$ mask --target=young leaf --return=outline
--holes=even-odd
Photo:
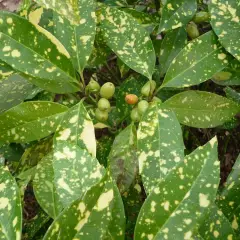
[[[194,40],[189,43],[175,58],[170,65],[168,69],[162,85],[162,87],[186,87],[198,84],[207,80],[212,77],[215,73],[220,71],[227,66],[232,57],[225,53],[225,52],[221,45],[219,44],[215,35],[212,31],[206,33]],[[211,62],[211,64],[208,63]]]
[[[120,193],[126,192],[134,180],[138,171],[137,156],[136,152],[137,146],[137,141],[136,130],[135,125],[131,124],[118,134],[114,141],[112,145],[111,151],[108,158],[108,162],[109,168],[111,175],[115,180],[119,189]]]
[[[162,109],[158,103],[153,103],[148,109],[141,120],[137,134],[138,142],[138,152],[139,170],[143,181],[144,187],[147,193],[150,193],[155,186],[166,177],[169,172],[174,167],[181,161],[184,159],[184,143],[183,143],[181,127],[174,113],[170,110]]]
[[[77,239],[82,238],[87,240],[94,239],[114,239],[118,240],[124,239],[124,228],[125,222],[123,205],[118,191],[111,178],[106,174],[104,178],[97,184],[88,190],[84,196],[78,199],[61,213],[49,228],[43,240],[68,239]]]
[[[240,106],[236,103],[226,98],[212,93],[201,91],[186,91],[175,95],[162,104],[166,108],[172,109],[175,113],[178,119],[182,124],[193,127],[200,128],[210,128],[215,127],[221,125],[230,119],[240,111]]]
[[[240,13],[239,2],[236,0],[231,0],[227,1],[223,0],[213,0],[209,5],[210,12],[211,16],[211,23],[212,27],[217,35],[218,35],[219,40],[226,50],[230,53],[236,58],[240,61],[240,28],[239,19]]]
[[[217,152],[217,139],[213,138],[210,142],[196,150],[185,158],[184,161],[180,161],[176,167],[171,171],[164,180],[157,184],[145,202],[139,214],[134,236],[136,240],[141,239],[145,237],[149,239],[191,239],[199,221],[203,218],[210,204],[214,201],[220,179],[219,176],[219,164]]]
[[[16,15],[15,14],[1,11],[0,14],[0,49],[1,47],[0,58],[15,69],[33,78],[32,81],[40,87],[44,87],[46,85],[54,92],[71,92],[78,91],[80,87],[77,87],[78,82],[75,78],[75,74],[70,58],[69,54],[60,42],[50,33],[35,23],[36,22],[31,23],[27,20]],[[51,83],[55,87],[57,87],[57,89],[51,87]],[[42,82],[38,80],[42,78]],[[37,80],[34,81],[35,77]]]
[[[162,13],[161,21],[159,27],[158,32],[166,31],[171,29],[175,29],[184,26],[191,20],[195,13],[197,9],[197,4],[196,0],[168,0],[166,4],[163,6]]]
[[[142,26],[132,17],[128,14],[122,11],[115,8],[103,6],[101,10],[100,18],[101,18],[100,26],[107,44],[117,55],[124,63],[137,72],[138,72],[150,79],[154,71],[155,61],[155,54],[152,42],[148,34]]]
[[[168,32],[165,36],[162,42],[160,50],[159,58],[161,73],[162,77],[166,72],[170,65],[173,60],[186,44],[187,42],[187,34],[184,28],[178,28],[180,29],[173,30]]]
[[[12,108],[0,115],[0,142],[4,142],[8,143],[13,142],[22,143],[40,139],[49,135],[54,132],[58,125],[64,113],[68,108],[62,105],[51,102],[36,101],[32,102],[25,102],[18,105]]]
[[[22,215],[21,200],[19,190],[16,182],[14,178],[10,173],[7,167],[0,165],[0,208],[1,212],[0,217],[0,235],[2,239],[10,239],[19,240],[21,239],[22,223]]]

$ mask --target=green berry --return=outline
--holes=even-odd
[[[86,85],[86,89],[90,92],[94,92],[93,93],[99,92],[100,88],[100,86],[98,82],[92,79],[91,79],[87,86]]]
[[[152,102],[157,102],[162,103],[161,99],[155,96],[154,96],[152,100]]]
[[[145,100],[141,100],[138,104],[138,111],[141,116],[147,109],[149,107],[149,103]]]
[[[232,74],[231,72],[227,72],[221,71],[213,75],[212,79],[218,81],[222,81],[229,80],[231,78]]]
[[[106,98],[102,98],[98,101],[97,105],[99,110],[104,111],[109,111],[111,107],[110,103]]]
[[[101,110],[97,108],[95,112],[95,116],[97,120],[101,122],[105,122],[108,118],[108,112],[106,111],[101,111]]]
[[[148,81],[144,86],[143,86],[141,90],[141,94],[146,97],[147,97],[151,94],[152,94],[156,87],[156,82],[153,80]]]
[[[114,95],[115,91],[115,87],[113,83],[109,82],[106,83],[101,87],[100,92],[100,96],[103,98],[109,99]]]
[[[138,111],[138,108],[133,108],[135,109],[132,109],[130,116],[132,121],[137,122],[141,121],[140,120],[140,116],[141,117]]]
[[[188,23],[188,24],[186,28],[186,32],[187,30],[188,35],[191,39],[195,39],[195,38],[199,37],[200,33],[199,35],[199,31],[197,25],[193,22],[192,22]]]
[[[208,22],[210,19],[210,14],[207,12],[201,11],[197,13],[196,14],[193,19],[194,22],[197,23]]]

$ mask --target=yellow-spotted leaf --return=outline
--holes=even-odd
[[[11,75],[15,72],[9,65],[4,62],[0,60],[0,82],[1,84],[1,80]]]
[[[158,32],[159,31],[160,32],[172,29],[175,29],[184,26],[191,20],[195,13],[197,9],[197,4],[196,0],[168,0],[163,6],[161,19]]]
[[[172,111],[161,108],[160,104],[154,102],[149,108],[144,115],[139,125],[137,135],[139,170],[143,181],[144,187],[147,193],[150,193],[155,186],[162,180],[163,180],[172,169],[174,167],[181,161],[184,159],[184,145],[182,137],[182,133],[180,125],[175,115]]]
[[[7,240],[8,239],[21,240],[22,222],[22,213],[20,193],[16,182],[14,178],[10,173],[7,167],[0,165],[0,235],[1,239]]]
[[[155,54],[152,42],[148,34],[144,28],[138,23],[138,21],[128,14],[122,11],[112,7],[102,6],[101,10],[100,19],[101,19],[100,24],[101,29],[103,32],[105,40],[107,44],[117,55],[124,63],[134,70],[149,78],[151,78],[154,71],[155,61]]]
[[[72,107],[64,116],[54,136],[54,144],[56,145],[60,143],[68,142],[74,145],[78,145],[80,148],[88,150],[89,153],[95,157],[96,155],[96,141],[94,129],[94,126],[90,117],[82,102],[79,102],[79,103]]]
[[[38,20],[32,21],[32,23],[25,19],[15,14],[1,11],[0,14],[0,59],[2,60],[15,69],[33,78],[32,82],[40,87],[45,88],[52,91],[61,93],[66,92],[75,92],[79,90],[78,82],[75,77],[74,69],[70,60],[70,55],[59,41],[50,33],[38,25]]]
[[[216,137],[205,145],[197,149],[192,153],[185,157],[184,161],[180,161],[170,172],[165,179],[156,185],[154,189],[145,201],[139,215],[135,230],[134,239],[137,240],[145,238],[148,239],[192,239],[199,222],[203,219],[211,203],[214,201],[220,179],[219,175],[220,171],[217,149],[217,141]]]
[[[193,127],[200,128],[210,128],[215,127],[221,125],[230,120],[240,111],[240,105],[224,97],[217,95],[213,93],[202,91],[196,91],[190,90],[175,95],[163,103],[163,106],[174,111],[178,119],[182,124]]]
[[[62,105],[51,102],[36,101],[32,102],[25,102],[18,105],[12,108],[0,115],[0,142],[4,142],[8,143],[13,142],[22,143],[40,139],[49,135],[55,131],[57,127],[60,122],[63,115],[67,110],[68,108]]]
[[[107,173],[104,178],[97,184],[87,191],[85,195],[75,201],[61,213],[51,225],[43,239],[45,240],[66,239],[83,239],[87,240],[96,239],[113,239],[120,240],[124,239],[125,218],[123,206],[121,198],[117,188]]]
[[[209,6],[211,17],[211,24],[221,43],[229,53],[231,53],[234,57],[240,61],[240,4],[238,0],[227,0],[229,1],[221,0],[212,0]]]
[[[187,44],[187,46],[180,51],[180,52],[172,62],[169,67],[163,82],[162,87],[186,87],[196,85],[209,79],[216,73],[220,71],[225,68],[228,64],[232,57],[226,53],[222,46],[219,43],[214,33],[211,31],[204,34],[203,35]],[[211,64],[208,63],[211,62]]]

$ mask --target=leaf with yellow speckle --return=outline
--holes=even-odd
[[[202,91],[196,91],[190,90],[175,95],[163,103],[163,106],[174,111],[179,121],[183,124],[191,127],[202,128],[211,128],[219,126],[232,119],[240,110],[240,105],[226,98],[213,93]]]
[[[107,173],[100,182],[87,191],[85,195],[75,201],[60,214],[51,225],[43,239],[48,240],[63,239],[61,240],[74,239],[82,239],[86,240],[97,239],[113,239],[120,240],[124,239],[125,219],[123,206],[121,198],[117,188]]]
[[[18,105],[12,108],[0,115],[0,142],[10,143],[12,142],[21,143],[33,141],[38,140],[51,134],[55,131],[62,118],[63,114],[69,109],[64,106],[53,102],[35,101],[33,102],[25,102]]]
[[[3,79],[11,75],[15,72],[12,67],[11,67],[7,64],[4,62],[0,60],[0,84],[2,80]]]
[[[213,29],[217,35],[221,43],[229,53],[231,53],[234,57],[240,61],[240,4],[238,0],[227,0],[229,1],[221,0],[212,0],[209,6],[211,17],[211,24]]]
[[[221,45],[218,43],[217,38],[214,33],[210,31],[188,43],[186,47],[182,49],[178,55],[174,59],[170,65],[168,69],[162,85],[161,87],[179,87],[187,87],[199,84],[209,79],[216,73],[220,71],[226,67],[231,59],[232,59],[231,55],[227,54]]]
[[[143,184],[145,189],[148,194],[151,193],[152,189],[161,181],[166,178],[169,172],[180,162],[184,159],[184,146],[181,127],[175,115],[172,111],[161,108],[161,105],[157,103],[152,103],[143,116],[140,122],[137,134],[138,155],[139,167],[139,171],[142,177]]]
[[[79,84],[75,77],[75,72],[72,63],[71,63],[69,54],[60,42],[50,33],[38,25],[38,19],[30,22],[26,19],[22,18],[15,14],[1,11],[0,14],[0,59],[2,60],[15,69],[33,78],[33,83],[40,87],[56,92],[62,93],[65,92],[75,92],[79,90]],[[42,81],[36,80],[34,82],[35,77],[37,79],[42,79]]]
[[[10,173],[7,167],[0,165],[0,221],[0,233],[1,239],[10,239],[19,240],[21,239],[22,223],[22,210],[20,194],[17,184],[14,178]]]
[[[101,29],[103,32],[105,40],[107,44],[116,54],[124,63],[137,72],[145,76],[150,79],[154,71],[155,63],[156,59],[154,50],[152,42],[148,34],[144,28],[131,16],[123,11],[119,10],[115,8],[111,7],[102,6],[101,10],[100,19],[101,19],[100,24]]]
[[[168,31],[166,30],[175,29],[184,26],[191,20],[195,13],[197,9],[197,4],[196,0],[168,0],[164,6],[163,6],[161,19],[158,32]]]
[[[166,178],[157,184],[144,203],[139,214],[135,230],[134,239],[137,240],[145,238],[148,239],[191,239],[198,224],[204,217],[211,203],[214,202],[218,186],[220,179],[219,175],[220,171],[220,164],[218,160],[217,145],[217,141],[216,137],[205,145],[197,149],[189,155],[185,157],[184,161],[180,161],[169,173]]]

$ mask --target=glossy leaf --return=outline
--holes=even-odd
[[[227,1],[223,0],[213,0],[209,5],[210,12],[211,16],[211,23],[212,27],[217,35],[218,35],[219,40],[224,47],[229,52],[236,58],[240,61],[240,27],[239,20],[240,12],[239,1],[237,0],[231,0]]]
[[[17,142],[21,143],[40,139],[49,135],[55,131],[64,113],[68,108],[62,105],[56,103],[50,102],[41,102],[35,101],[33,102],[25,102],[12,108],[0,115],[0,142],[7,142],[5,143],[13,142]]]
[[[226,67],[231,59],[231,56],[227,55],[224,50],[218,42],[216,37],[212,31],[210,31],[190,42],[176,57],[172,62],[169,67],[163,82],[162,87],[186,87],[198,84],[207,80],[212,77],[212,75]],[[208,63],[211,62],[211,64]]]
[[[101,10],[101,14],[100,16],[101,20],[100,25],[104,35],[107,44],[117,55],[124,63],[134,70],[149,78],[151,78],[154,71],[155,61],[155,54],[153,46],[150,38],[148,34],[140,24],[132,17],[128,14],[122,11],[115,8],[107,7],[103,6]]]
[[[9,76],[13,74],[14,72],[15,71],[11,68],[13,67],[11,67],[4,62],[0,60],[0,80]]]
[[[0,165],[0,221],[0,235],[2,239],[10,239],[19,240],[21,239],[22,223],[22,215],[21,200],[19,190],[16,182],[14,178],[10,173],[7,167]]]
[[[180,162],[184,159],[184,145],[182,137],[182,133],[180,125],[175,115],[172,111],[161,108],[160,104],[154,102],[148,109],[141,120],[137,134],[138,142],[138,153],[139,169],[146,192],[149,194],[160,181],[164,180],[170,171]]]
[[[112,145],[111,151],[108,158],[108,163],[111,175],[115,180],[119,190],[121,194],[122,193],[126,192],[134,180],[138,171],[137,154],[136,155],[137,145],[137,138],[135,125],[131,124],[119,133],[116,137]]]
[[[160,32],[178,28],[184,26],[191,20],[195,13],[197,9],[197,4],[196,0],[168,0],[164,5],[162,11],[162,15],[161,20],[158,31]]]
[[[82,238],[87,240],[94,239],[124,239],[124,227],[125,223],[123,207],[120,196],[116,187],[109,176],[105,175],[101,182],[92,187],[84,196],[78,199],[61,213],[48,230],[43,240],[52,239],[50,240],[61,239],[75,239]],[[112,224],[114,220],[115,225]]]
[[[70,58],[69,54],[60,42],[50,33],[38,25],[38,19],[31,22],[12,13],[5,12],[1,11],[0,14],[0,39],[1,37],[0,46],[2,50],[0,53],[0,58],[15,69],[31,77],[31,81],[38,86],[43,88],[57,92],[73,92],[79,90],[78,84],[75,78],[75,74]]]
[[[173,30],[168,32],[165,36],[162,42],[160,50],[159,58],[161,73],[161,75],[164,75],[167,71],[170,65],[173,60],[177,55],[184,47],[187,43],[187,34],[184,28],[178,28],[180,29]]]
[[[171,98],[164,102],[163,106],[167,108],[172,109],[175,113],[178,119],[182,124],[193,127],[200,128],[210,128],[215,127],[221,125],[230,119],[240,111],[240,106],[236,103],[226,98],[212,93],[201,91],[194,91],[186,91],[175,95]]]
[[[191,239],[199,222],[207,212],[209,206],[214,201],[220,179],[219,176],[219,163],[217,153],[217,141],[214,137],[210,142],[196,150],[185,158],[184,161],[180,161],[176,167],[168,174],[166,178],[159,183],[151,193],[145,202],[140,212],[135,230],[134,239],[138,240],[144,237],[152,239]]]

